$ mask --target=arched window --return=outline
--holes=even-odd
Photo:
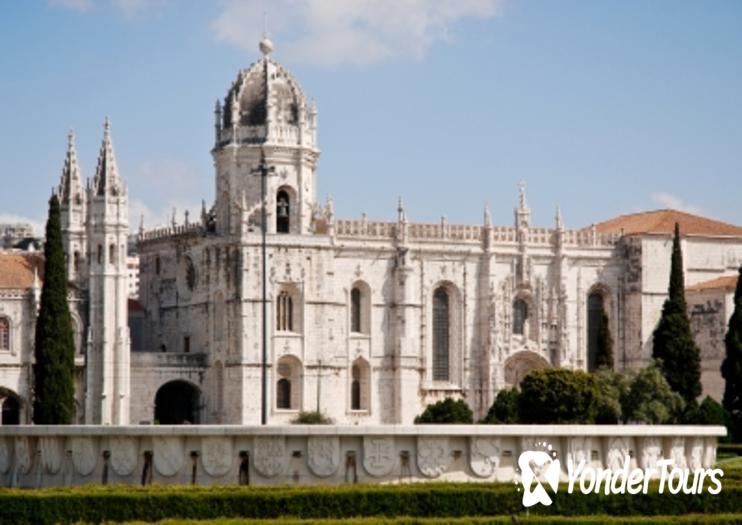
[[[369,410],[369,401],[370,395],[369,391],[370,381],[370,365],[362,358],[360,357],[353,362],[351,370],[351,386],[350,391],[351,397],[350,402],[352,411],[365,411]]]
[[[80,253],[79,251],[75,251],[73,257],[73,268],[76,273],[80,270]]]
[[[361,291],[358,287],[354,287],[351,291],[351,332],[358,333],[362,333],[361,308],[362,310],[361,299]]]
[[[449,341],[450,335],[449,296],[447,292],[444,288],[439,288],[434,292],[433,301],[433,379],[438,380],[445,381],[449,380],[450,375],[449,370]]]
[[[277,376],[275,397],[276,401],[276,409],[285,410],[299,410],[301,407],[301,363],[295,356],[284,356],[278,361],[277,368]]]
[[[8,317],[0,317],[0,350],[10,350],[10,323]]]
[[[290,294],[286,291],[281,291],[278,296],[277,309],[277,331],[293,331],[293,300]]]
[[[290,229],[290,202],[288,192],[281,190],[277,193],[276,204],[276,229],[277,233],[289,233]]]
[[[109,254],[108,263],[112,265],[116,265],[116,249],[115,244],[110,244],[109,249]]]
[[[103,260],[103,249],[102,245],[99,244],[98,246],[97,253],[97,262],[98,264],[102,264]]]
[[[282,378],[277,381],[276,405],[278,409],[291,409],[291,404],[290,402],[291,398],[291,384],[290,379]]]
[[[587,341],[588,345],[587,352],[587,360],[588,370],[593,372],[597,367],[597,357],[599,348],[599,333],[602,326],[604,307],[604,300],[602,294],[594,292],[588,296],[587,307]]]
[[[0,424],[3,426],[12,425],[20,425],[20,404],[18,398],[14,396],[9,396],[2,399],[0,399],[0,405],[2,408],[2,412]]]
[[[525,324],[528,318],[528,304],[522,299],[516,299],[513,304],[513,326],[512,324],[513,334],[520,335],[524,335]]]
[[[155,261],[155,273],[159,275],[161,270],[161,260],[159,256],[156,256]]]

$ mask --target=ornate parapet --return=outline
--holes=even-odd
[[[401,426],[247,426],[205,425],[201,426],[26,426],[0,427],[0,481],[4,486],[31,487],[112,483],[137,484],[153,482],[164,484],[237,484],[248,479],[251,484],[329,484],[440,480],[457,481],[512,481],[518,474],[518,456],[523,452],[547,446],[561,462],[564,479],[568,462],[588,462],[595,467],[621,469],[626,463],[639,468],[653,467],[660,458],[672,459],[680,468],[709,468],[715,461],[717,438],[726,434],[724,427],[711,426],[579,425],[438,425]]]

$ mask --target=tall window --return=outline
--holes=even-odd
[[[276,405],[278,409],[291,409],[291,383],[289,379],[286,378],[282,378],[277,381]]]
[[[290,204],[288,192],[282,190],[277,193],[276,208],[276,231],[279,233],[289,233],[290,225]]]
[[[450,326],[449,305],[449,296],[447,292],[444,288],[439,288],[434,292],[433,301],[433,379],[446,381],[449,380],[449,330]]]
[[[587,321],[588,327],[587,334],[588,350],[587,354],[588,364],[588,370],[592,371],[596,369],[596,364],[599,341],[599,334],[602,323],[602,318],[604,307],[604,303],[603,296],[599,293],[595,292],[588,295],[587,308]]]
[[[360,356],[353,363],[351,369],[350,402],[350,407],[352,411],[368,411],[370,403],[370,367],[367,361]]]
[[[358,287],[354,287],[351,292],[351,332],[359,333],[362,332],[361,313],[361,291]]]
[[[0,350],[10,350],[10,325],[8,317],[0,317]]]
[[[351,410],[361,410],[361,385],[360,370],[357,365],[353,365],[352,370],[351,397]]]
[[[525,324],[528,318],[528,304],[522,299],[516,299],[513,304],[513,333],[517,335],[523,335],[524,333]]]
[[[281,291],[278,296],[277,307],[277,331],[293,331],[293,301],[291,295],[286,291]]]
[[[109,254],[108,263],[112,265],[116,265],[116,248],[114,244],[110,244],[109,249]]]

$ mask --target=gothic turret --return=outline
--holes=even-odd
[[[86,239],[85,222],[86,205],[81,175],[76,153],[74,132],[70,130],[68,137],[68,143],[60,183],[55,191],[60,202],[61,222],[63,237],[63,244],[67,261],[68,279],[73,282],[81,285],[86,272],[85,264],[87,247]]]
[[[126,256],[128,229],[128,214],[127,191],[119,177],[110,132],[110,121],[106,118],[104,126],[104,135],[92,187],[88,187],[89,310],[90,332],[90,341],[87,359],[86,380],[86,422],[101,424],[128,424],[129,404],[129,342],[127,312],[127,283]]]

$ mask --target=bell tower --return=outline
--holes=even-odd
[[[317,113],[314,103],[308,103],[298,83],[286,69],[271,58],[273,43],[265,37],[259,45],[263,57],[247,69],[241,71],[229,91],[223,103],[217,101],[215,112],[215,144],[212,152],[216,170],[216,216],[218,232],[226,235],[239,233],[242,217],[248,217],[249,225],[257,231],[260,227],[261,179],[258,167],[263,159],[272,169],[266,185],[266,224],[269,235],[277,233],[299,235],[311,232],[313,211],[316,204],[316,168],[320,151],[316,148],[317,130]]]
[[[61,220],[64,250],[67,261],[68,280],[84,287],[87,275],[86,268],[87,243],[85,226],[86,212],[86,205],[82,179],[76,153],[74,132],[70,131],[68,135],[68,144],[60,184],[55,191],[60,202]]]

